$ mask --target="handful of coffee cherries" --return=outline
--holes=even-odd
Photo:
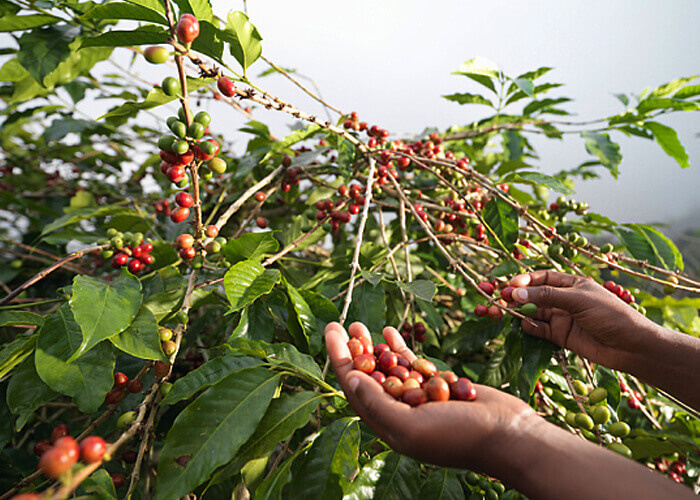
[[[350,338],[347,345],[353,359],[354,368],[369,375],[382,385],[385,391],[396,399],[413,406],[417,406],[432,401],[446,401],[451,400],[472,401],[477,398],[476,389],[470,380],[463,377],[459,377],[452,371],[438,371],[434,363],[424,358],[415,359],[412,363],[406,358],[397,353],[393,352],[387,344],[383,343],[372,346],[371,342],[367,337]]]

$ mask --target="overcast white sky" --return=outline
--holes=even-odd
[[[450,75],[462,62],[478,55],[493,60],[511,76],[541,66],[554,66],[549,78],[567,85],[554,93],[575,99],[566,109],[577,114],[576,119],[596,118],[622,111],[622,106],[611,93],[636,92],[678,77],[700,73],[700,1],[676,0],[661,3],[648,0],[565,2],[560,0],[523,2],[494,0],[488,2],[385,0],[326,1],[249,0],[248,14],[263,36],[263,53],[281,66],[294,68],[313,78],[327,100],[344,111],[357,110],[363,119],[398,133],[419,133],[426,126],[446,127],[453,124],[465,124],[479,118],[482,106],[463,106],[443,100],[440,95],[465,91],[478,92],[479,87],[463,77]],[[619,182],[605,174],[602,180],[579,183],[576,199],[588,201],[594,210],[608,215],[620,222],[646,222],[680,220],[698,212],[700,204],[700,112],[661,120],[677,129],[691,159],[691,168],[683,170],[653,142],[614,136],[621,141],[623,157]],[[589,158],[578,135],[561,141],[538,140],[542,169],[548,173],[575,166]],[[319,108],[280,76],[260,80],[261,86],[306,109],[318,112]],[[242,1],[213,0],[214,11],[224,19],[228,10],[242,9]],[[274,113],[259,111],[260,120],[273,122],[273,131],[283,135],[286,126]],[[222,117],[227,126],[238,127],[244,120],[238,115]],[[257,76],[267,66],[259,60],[249,72]]]

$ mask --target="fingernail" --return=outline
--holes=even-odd
[[[359,378],[355,377],[352,377],[348,382],[348,386],[352,392],[354,392],[358,386],[360,381]]]
[[[521,302],[526,302],[528,299],[528,292],[526,288],[516,288],[512,293],[513,297],[518,301]]]

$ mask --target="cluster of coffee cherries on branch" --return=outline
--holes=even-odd
[[[415,322],[412,326],[410,322],[405,322],[400,329],[400,333],[404,340],[408,340],[412,337],[417,342],[421,343],[425,342],[426,338],[426,328],[424,322]]]
[[[611,280],[607,280],[609,281],[604,282],[603,287],[614,295],[620,298],[624,302],[629,305],[642,314],[646,314],[646,309],[642,306],[636,303],[636,299],[630,290],[626,289],[620,285]]]
[[[197,248],[203,248],[207,253],[207,258],[216,259],[223,246],[227,243],[226,238],[218,236],[219,232],[215,225],[208,225],[203,230],[203,236],[206,239],[202,241],[197,241],[194,236],[188,233],[182,233],[176,238],[175,245],[178,250],[178,254],[183,261],[195,263],[194,259],[197,257]]]
[[[624,380],[620,380],[620,387],[622,394],[627,395],[626,405],[632,410],[636,410],[640,409],[643,399],[641,392],[631,390]]]
[[[502,319],[504,313],[502,309],[514,303],[512,295],[514,287],[510,286],[504,286],[499,291],[499,285],[498,281],[494,280],[490,282],[487,281],[478,283],[478,288],[488,296],[493,296],[498,289],[501,297],[489,305],[481,304],[477,304],[474,309],[474,315],[480,318],[488,316],[494,321],[498,321]],[[532,317],[537,313],[537,305],[530,303],[521,305],[516,309],[525,316]]]
[[[475,498],[491,500],[496,500],[506,493],[506,488],[504,484],[497,480],[480,475],[472,471],[468,471],[465,475],[465,481],[473,492],[469,498]],[[514,495],[507,497],[513,500],[523,498],[513,490],[509,490],[509,495]]]
[[[451,371],[438,372],[434,363],[427,359],[418,358],[412,362],[399,354],[392,351],[388,345],[383,343],[373,346],[370,340],[364,337],[349,339],[347,346],[353,359],[354,368],[369,375],[382,385],[385,391],[396,399],[413,406],[417,406],[432,401],[446,401],[450,400],[471,401],[475,400],[477,396],[476,388],[468,378],[458,377]]]
[[[566,200],[565,196],[560,196],[553,202],[549,206],[550,217],[561,219],[569,212],[573,212],[579,215],[583,215],[587,212],[589,207],[588,203],[582,202],[577,202],[574,200]]]
[[[348,118],[343,121],[343,127],[348,130],[352,130],[358,132],[365,131],[370,138],[368,141],[368,145],[371,149],[375,147],[379,144],[385,144],[389,135],[389,131],[381,128],[375,125],[370,126],[365,122],[360,122],[359,117],[357,112],[353,111]]]
[[[153,250],[153,244],[145,240],[142,233],[120,232],[113,228],[109,228],[106,233],[108,238],[100,239],[96,242],[99,246],[109,244],[111,248],[101,251],[100,256],[106,260],[111,258],[111,266],[115,269],[119,269],[125,266],[133,274],[138,274],[143,271],[145,267],[153,264],[155,258],[150,254]]]
[[[84,438],[78,443],[69,433],[69,427],[65,424],[59,424],[52,429],[50,440],[42,439],[33,446],[34,452],[39,458],[38,469],[47,477],[53,479],[59,478],[67,472],[80,460],[87,464],[99,462],[106,458],[107,444],[102,437],[92,435]]]
[[[112,389],[105,395],[105,404],[118,404],[130,393],[135,394],[141,392],[143,385],[142,381],[138,379],[129,380],[127,376],[122,372],[114,372],[114,381]]]
[[[677,483],[682,484],[686,483],[683,476],[687,473],[686,461],[687,463],[686,457],[682,456],[674,456],[674,459],[667,459],[660,457],[655,458],[653,462],[653,467],[660,472],[667,475],[671,479]]]

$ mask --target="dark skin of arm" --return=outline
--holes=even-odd
[[[354,370],[351,356],[347,348],[348,334],[339,323],[330,323],[326,329],[326,346],[339,381],[351,405],[364,421],[388,444],[398,452],[425,462],[448,467],[476,470],[498,478],[532,498],[552,499],[631,498],[637,499],[668,498],[695,498],[691,491],[635,462],[587,441],[582,440],[537,416],[531,408],[518,398],[487,386],[476,385],[479,397],[473,402],[430,402],[414,408],[396,400],[384,392],[380,384],[366,374]],[[614,367],[616,359],[620,367],[635,363],[638,355],[614,354],[626,348],[607,344],[600,346],[592,342],[567,345],[571,349],[582,348],[600,356],[598,362]],[[548,316],[545,298],[528,297],[528,301],[540,301],[541,309],[532,325],[531,333],[544,335],[561,329],[559,313]],[[382,332],[391,349],[412,361],[415,357],[396,330],[389,327]],[[554,277],[541,277],[534,273],[529,278],[515,277],[514,283],[532,290],[542,286],[554,286]],[[355,337],[370,336],[367,328],[358,322],[349,326],[349,335]],[[581,332],[571,329],[559,339],[571,342]],[[591,293],[609,292],[591,282],[600,289]],[[615,297],[611,297],[627,308],[632,309]],[[618,305],[605,303],[602,307],[613,307]]]

